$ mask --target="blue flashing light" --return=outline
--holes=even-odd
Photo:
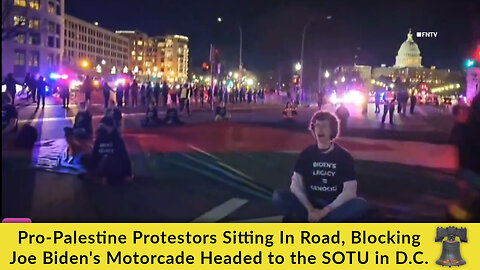
[[[54,73],[50,73],[49,78],[55,80],[59,79],[60,77],[61,79],[61,75],[57,73],[53,72]]]
[[[466,67],[473,67],[475,63],[476,62],[472,59],[468,59],[465,63]]]

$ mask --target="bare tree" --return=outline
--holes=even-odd
[[[14,8],[12,0],[2,0],[2,42],[9,40],[15,37],[20,34],[26,34],[29,30],[28,26],[28,22],[25,17],[27,10],[25,7],[22,11],[21,14],[19,14],[22,19],[12,23],[13,15]]]

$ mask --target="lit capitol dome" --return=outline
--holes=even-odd
[[[407,40],[403,42],[400,48],[396,57],[396,62],[395,67],[399,68],[410,67],[416,67],[414,68],[422,67],[421,62],[422,57],[421,56],[420,51],[417,44],[413,41],[413,36],[410,29],[407,35]]]

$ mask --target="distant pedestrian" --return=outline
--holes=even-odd
[[[141,104],[142,106],[146,106],[146,87],[144,83],[143,83],[140,88],[140,94]]]
[[[126,84],[125,83],[124,90],[124,105],[125,107],[129,107],[130,103],[130,85]]]
[[[62,99],[63,107],[64,108],[68,108],[69,106],[70,92],[70,88],[67,80],[63,80],[63,78],[60,82],[60,95]]]
[[[104,98],[104,104],[105,110],[108,106],[108,104],[110,99],[110,95],[112,90],[110,86],[108,84],[106,80],[103,84],[102,89],[103,94]]]
[[[389,114],[390,124],[393,124],[393,113],[394,115],[396,96],[395,94],[390,88],[389,91],[385,92],[383,99],[384,99],[384,109],[382,119],[382,125],[385,121],[385,120],[387,113]]]
[[[415,94],[413,92],[410,97],[410,114],[414,114],[415,107],[417,102],[417,98]]]
[[[380,113],[380,108],[381,96],[381,92],[378,90],[376,90],[375,93],[375,112],[376,114]]]
[[[40,76],[38,81],[37,84],[37,89],[36,93],[37,99],[37,105],[36,109],[38,110],[40,105],[40,99],[42,102],[42,110],[45,106],[45,98],[47,90],[48,85],[45,80],[44,77]]]
[[[186,108],[188,116],[189,114],[190,116],[190,102],[189,100],[191,95],[190,92],[190,88],[187,86],[189,85],[185,83],[181,89],[180,98],[180,112],[182,112],[184,107]]]
[[[124,85],[121,83],[119,83],[116,90],[116,99],[118,107],[123,107],[123,103],[124,89]]]
[[[200,86],[199,94],[200,96],[201,107],[203,108],[205,97],[205,91],[204,86]]]
[[[321,110],[323,104],[325,93],[322,89],[318,94],[317,101],[318,109]]]
[[[164,81],[161,87],[161,92],[163,99],[163,106],[166,107],[167,105],[168,99],[168,95],[169,89],[168,84]]]
[[[84,81],[82,87],[83,92],[84,90],[85,98],[85,102],[86,104],[90,102],[91,102],[91,94],[93,86],[93,83],[90,77],[87,75]]]
[[[11,104],[14,104],[14,102],[16,94],[16,85],[21,83],[15,80],[12,73],[9,73],[5,79],[2,83],[2,85],[5,84],[6,86],[6,92],[10,94],[11,98]]]
[[[174,86],[173,85],[169,92],[171,101],[171,104],[175,104],[176,106],[177,102],[177,97],[178,93],[177,88],[180,86],[178,85]]]
[[[152,102],[153,94],[153,89],[152,82],[147,82],[146,89],[146,100],[147,104],[150,104],[151,100]]]
[[[139,88],[138,84],[136,80],[135,79],[132,83],[131,87],[132,105],[132,107],[137,107],[138,105],[138,94]]]
[[[155,105],[158,106],[159,104],[159,98],[161,93],[161,89],[160,84],[161,83],[157,82],[154,87],[153,92],[155,100]]]
[[[338,118],[340,121],[339,125],[340,127],[340,134],[344,133],[347,131],[348,123],[348,119],[350,116],[349,112],[345,105],[342,103],[340,103],[340,105],[337,109],[335,113]]]

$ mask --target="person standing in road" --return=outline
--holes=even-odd
[[[357,197],[357,178],[354,167],[354,161],[350,153],[334,142],[339,132],[337,118],[329,112],[323,111],[318,111],[311,117],[309,130],[317,142],[303,150],[297,160],[291,180],[290,190],[286,191],[276,190],[273,195],[273,201],[280,209],[284,217],[284,222],[353,222],[364,218],[368,210],[368,203],[362,198]]]
[[[15,80],[12,73],[9,73],[3,82],[2,85],[5,84],[6,86],[6,92],[10,94],[11,98],[11,104],[14,105],[14,102],[16,94],[16,85],[21,83]]]
[[[104,98],[104,105],[105,109],[107,109],[110,97],[110,91],[112,90],[110,86],[108,85],[107,81],[104,81],[102,88],[102,90]]]
[[[200,97],[201,106],[203,109],[204,104],[205,94],[205,90],[203,85],[201,86],[200,87],[199,93]]]
[[[92,91],[93,83],[90,77],[87,75],[83,83],[82,88],[84,92],[85,96],[85,102],[86,104],[90,102],[91,102],[91,93]]]
[[[155,105],[158,106],[159,106],[159,100],[161,89],[160,84],[161,83],[157,82],[154,87],[153,93],[154,95],[155,101]]]
[[[130,103],[130,86],[127,82],[124,88],[124,105],[125,107],[129,107]]]
[[[386,117],[387,113],[389,113],[390,124],[393,124],[393,116],[395,109],[396,94],[391,90],[393,89],[389,89],[384,95],[384,109],[382,119],[382,124],[384,124]]]
[[[135,79],[132,83],[131,87],[132,103],[132,107],[137,107],[138,105],[138,92],[139,88],[138,84],[136,80]]]
[[[148,105],[152,101],[153,95],[153,91],[152,82],[148,81],[150,82],[147,82],[146,89],[146,102]]]
[[[42,102],[42,109],[44,109],[45,105],[45,98],[47,89],[46,89],[48,85],[45,81],[44,77],[40,76],[38,81],[37,84],[37,89],[36,93],[37,99],[37,105],[36,110],[38,110],[40,105],[40,99]]]
[[[378,90],[376,90],[375,93],[375,112],[376,114],[380,113],[380,106],[381,96],[381,92]]]
[[[180,98],[180,112],[182,112],[184,107],[186,107],[187,113],[187,115],[190,115],[190,108],[189,104],[190,92],[191,91],[186,82],[181,89]]]
[[[68,83],[68,81],[62,79],[60,82],[60,95],[62,99],[63,107],[64,108],[68,108],[69,106],[70,93],[70,89]]]
[[[410,114],[414,114],[415,107],[417,102],[417,98],[415,93],[412,93],[410,97]]]
[[[4,135],[8,133],[15,132],[18,128],[18,112],[16,108],[12,103],[11,105],[11,98],[9,93],[2,93],[2,135]]]
[[[123,107],[123,103],[124,89],[124,85],[123,83],[119,83],[116,90],[116,96],[117,106],[119,107]]]
[[[168,106],[167,105],[168,99],[168,95],[169,89],[168,84],[164,80],[161,91],[162,92],[163,102],[164,107]]]
[[[143,107],[146,106],[146,88],[145,83],[142,83],[141,87],[140,88],[140,92],[141,104]]]

